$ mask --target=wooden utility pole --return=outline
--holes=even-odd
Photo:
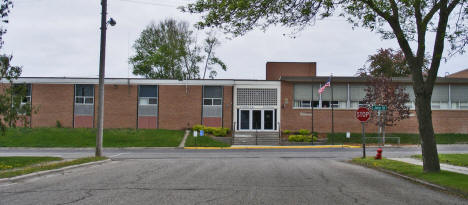
[[[102,156],[103,134],[104,110],[104,89],[105,67],[105,57],[106,37],[107,21],[106,23],[107,15],[107,0],[102,0],[101,3],[102,8],[101,17],[101,33],[100,52],[99,75],[99,90],[98,121],[97,125],[98,129],[96,139],[96,147],[95,156],[98,157]]]

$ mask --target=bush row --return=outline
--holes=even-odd
[[[299,142],[309,142],[316,141],[319,139],[315,136],[309,135],[291,135],[288,137],[288,141]]]
[[[218,136],[223,137],[227,135],[230,130],[229,128],[215,127],[209,127],[202,125],[196,125],[192,127],[193,132],[194,131],[197,131],[204,130],[205,134],[211,134],[215,136]]]

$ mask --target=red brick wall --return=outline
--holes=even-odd
[[[137,128],[137,85],[105,85],[104,108],[104,128]],[[98,105],[99,101],[98,84],[95,87],[95,125],[97,128],[98,116]]]
[[[157,127],[157,117],[149,116],[142,116],[138,117],[138,128],[141,129],[156,129]]]
[[[282,82],[282,91],[281,129],[293,130],[306,129],[312,130],[312,124],[311,109],[293,109],[293,83]],[[468,110],[436,110],[432,112],[434,129],[436,133],[468,133]],[[353,132],[361,132],[361,124],[355,117],[355,110],[349,109],[334,109],[334,132],[344,132],[348,131]],[[313,123],[315,132],[323,133],[327,133],[331,132],[331,109],[315,109],[313,115],[314,116]],[[390,133],[418,133],[418,121],[413,110],[411,118],[398,122],[397,126],[393,127],[387,127],[386,131]],[[366,132],[377,132],[378,130],[374,123],[370,122],[366,127]],[[288,104],[285,103],[287,98]]]
[[[93,128],[93,116],[75,116],[74,119],[74,127],[77,128]]]
[[[266,80],[279,80],[281,76],[316,76],[316,62],[307,62],[302,63],[298,62],[267,62],[266,67]]]
[[[216,117],[204,117],[203,120],[203,125],[210,127],[222,127],[222,118]]]
[[[233,114],[232,116],[233,106],[233,86],[224,86],[223,95],[223,104],[224,102],[223,109],[223,127],[232,129],[232,125],[233,121],[232,122]]]
[[[202,94],[202,86],[198,86],[172,85],[159,85],[159,128],[164,129],[173,129],[177,130],[189,128],[197,124],[202,124],[201,120]]]
[[[32,105],[38,108],[37,114],[32,113],[32,127],[52,127],[56,126],[56,121],[59,120],[63,127],[73,127],[74,85],[60,84],[32,84]]]

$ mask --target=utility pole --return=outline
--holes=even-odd
[[[99,75],[99,94],[98,117],[98,123],[97,125],[98,129],[96,139],[96,147],[95,156],[98,157],[102,156],[103,131],[104,113],[104,89],[105,67],[105,57],[106,37],[107,21],[106,23],[107,15],[107,0],[102,0],[101,3],[102,8],[101,17],[101,33],[100,52]]]

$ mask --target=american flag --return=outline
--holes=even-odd
[[[318,92],[320,95],[323,91],[324,93],[325,88],[330,86],[331,84],[330,80],[331,82],[331,76],[326,83],[324,83],[326,84],[322,86],[318,91]]]

